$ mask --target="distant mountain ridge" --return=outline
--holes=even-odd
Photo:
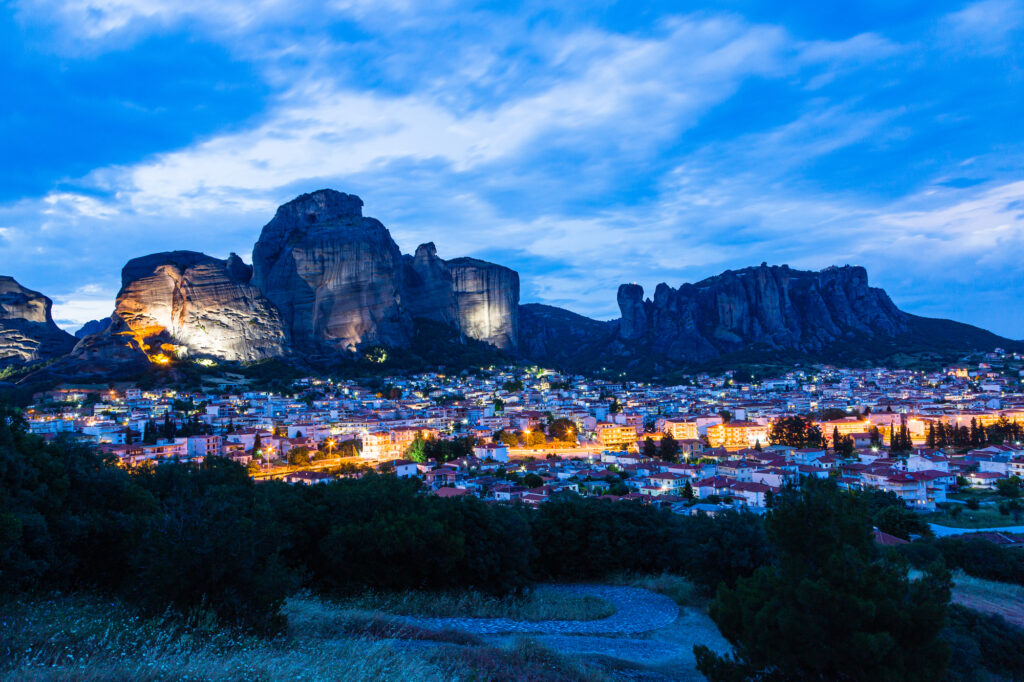
[[[412,255],[402,254],[384,224],[362,215],[363,201],[356,196],[326,189],[299,196],[279,207],[260,233],[250,266],[234,253],[224,260],[184,249],[132,258],[122,269],[122,285],[109,318],[84,325],[77,340],[53,325],[49,299],[0,277],[0,367],[49,362],[51,375],[68,378],[128,375],[183,358],[247,363],[279,357],[329,364],[341,358],[352,359],[377,346],[404,351],[390,355],[397,360],[412,353],[421,364],[434,356],[441,365],[462,357],[478,362],[511,357],[578,371],[611,369],[641,376],[750,360],[790,361],[813,360],[836,364],[878,362],[909,353],[958,353],[996,348],[1024,349],[1024,345],[963,323],[920,317],[901,311],[882,289],[869,286],[866,269],[856,266],[830,267],[817,272],[767,265],[734,270],[676,287],[660,283],[648,299],[638,284],[622,284],[617,291],[620,319],[600,322],[554,306],[520,303],[520,276],[511,268],[473,258],[441,259],[432,241],[420,245]]]
[[[765,265],[730,271],[675,288],[663,283],[656,287],[653,298],[644,298],[643,288],[635,284],[620,285],[617,296],[621,317],[614,322],[601,322],[548,307],[544,311],[521,308],[522,326],[534,338],[547,340],[540,344],[523,337],[519,345],[535,362],[559,364],[576,369],[596,369],[606,366],[629,369],[697,367],[725,359],[745,360],[795,359],[856,363],[878,361],[903,353],[946,352],[1022,348],[1022,344],[963,323],[916,316],[899,310],[883,289],[869,287],[866,269],[858,266],[829,267],[818,272]]]

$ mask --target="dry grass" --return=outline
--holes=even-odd
[[[701,609],[706,607],[708,600],[701,590],[688,579],[681,576],[669,573],[665,573],[658,575],[641,575],[625,574],[617,576],[609,582],[618,585],[642,588],[667,596],[679,605]]]
[[[410,591],[393,593],[370,593],[344,599],[338,602],[339,608],[364,612],[434,617],[505,618],[524,621],[561,620],[587,621],[607,618],[616,612],[615,606],[606,600],[590,595],[565,593],[540,586],[522,596],[496,597],[475,591],[424,592]]]
[[[588,667],[559,656],[527,639],[502,647],[485,646],[479,639],[462,633],[436,632],[404,626],[384,618],[343,610],[306,595],[290,600],[285,608],[289,629],[275,639],[263,639],[217,626],[212,620],[186,626],[178,617],[143,618],[126,609],[123,603],[84,596],[58,596],[48,599],[0,604],[0,682],[47,680],[103,681],[138,680],[524,680],[597,680],[602,679]]]
[[[1024,587],[969,576],[958,570],[954,575],[954,584],[951,601],[983,613],[997,614],[1018,627],[1024,627]]]

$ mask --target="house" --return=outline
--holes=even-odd
[[[489,459],[501,462],[509,462],[509,450],[506,444],[489,443],[484,445],[474,447],[474,456],[481,460]]]
[[[996,489],[996,481],[1007,477],[1002,474],[995,472],[985,472],[979,471],[966,474],[966,478],[970,486],[983,489]]]
[[[415,477],[419,474],[417,463],[409,460],[398,459],[392,461],[391,464],[393,466],[395,475],[399,478]]]
[[[334,476],[326,472],[312,471],[300,471],[285,475],[282,480],[288,483],[297,484],[310,485],[328,483],[334,480]]]
[[[768,494],[776,492],[772,487],[762,483],[740,481],[735,483],[731,487],[731,495],[742,500],[748,505],[758,507],[768,507]]]

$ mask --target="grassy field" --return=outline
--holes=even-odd
[[[597,669],[558,655],[528,639],[515,639],[502,646],[491,646],[465,634],[419,630],[337,607],[309,597],[293,598],[286,604],[287,630],[274,639],[264,639],[224,629],[199,616],[188,626],[175,617],[143,618],[121,602],[78,596],[55,597],[0,604],[0,679],[4,682],[44,680],[106,681],[123,680],[453,680],[537,680],[553,682],[606,679]]]
[[[646,589],[667,596],[681,606],[688,607],[693,607],[703,611],[707,607],[708,598],[687,578],[669,573],[665,573],[657,576],[639,575],[620,575],[608,582],[612,584]]]
[[[378,612],[395,615],[411,615],[429,617],[451,617],[504,618],[527,621],[554,620],[574,620],[583,621],[607,618],[615,613],[615,607],[607,601],[590,595],[567,594],[548,589],[542,586],[522,596],[499,598],[474,591],[459,591],[432,593],[409,591],[397,593],[371,593],[338,601],[338,606],[344,609],[365,612]]]
[[[1019,521],[1015,520],[1013,514],[1005,515],[1001,514],[996,506],[984,506],[976,510],[964,509],[960,514],[954,515],[946,511],[930,514],[925,517],[928,522],[955,528],[994,528],[1004,526],[1024,525],[1024,517]]]
[[[969,576],[958,570],[954,575],[954,585],[951,601],[984,613],[990,613],[1000,615],[1009,622],[1019,627],[1024,627],[1024,587]]]

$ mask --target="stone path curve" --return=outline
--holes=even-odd
[[[616,613],[604,619],[587,621],[520,621],[503,618],[418,617],[414,616],[400,617],[401,621],[416,627],[436,630],[449,629],[475,634],[528,633],[553,634],[633,634],[659,629],[673,623],[679,615],[679,608],[670,598],[641,588],[600,585],[556,585],[545,588],[570,593],[588,595],[607,600],[616,607]]]

